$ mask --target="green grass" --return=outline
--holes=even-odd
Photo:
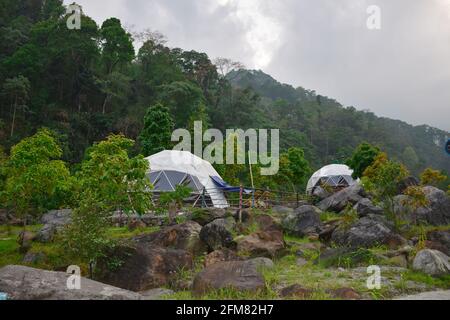
[[[342,215],[333,212],[325,211],[320,213],[320,220],[325,223],[331,221],[342,219]]]
[[[429,275],[419,272],[411,270],[409,270],[401,274],[402,280],[409,281],[411,281],[424,284],[431,289],[436,288],[446,289],[450,289],[450,275],[446,275],[441,277],[433,277]]]
[[[134,237],[139,235],[152,233],[160,230],[160,226],[155,226],[153,227],[139,228],[131,231],[127,228],[129,227],[113,227],[108,229],[107,232],[107,236],[111,238],[112,239],[125,239]]]

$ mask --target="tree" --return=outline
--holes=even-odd
[[[174,126],[172,118],[167,107],[160,103],[158,103],[148,109],[144,119],[144,126],[139,138],[144,156],[148,156],[170,148],[172,146],[171,137]]]
[[[407,146],[404,150],[402,156],[403,163],[411,170],[415,170],[419,162],[419,159],[413,147],[409,146]]]
[[[64,244],[69,253],[89,263],[94,262],[104,255],[105,250],[115,243],[106,237],[107,222],[114,211],[129,213],[134,212],[142,214],[148,211],[151,206],[150,182],[146,176],[149,164],[141,155],[133,158],[129,158],[128,151],[135,142],[120,135],[110,135],[107,139],[95,144],[90,148],[86,158],[82,163],[80,172],[76,175],[81,184],[77,208],[74,210],[72,222],[64,234]]]
[[[289,166],[291,173],[292,171],[293,182],[298,186],[305,184],[305,180],[309,174],[311,170],[308,162],[305,158],[303,149],[293,147],[288,150],[287,154],[289,162]]]
[[[11,106],[10,110],[11,118],[11,127],[10,136],[12,137],[14,133],[15,124],[16,118],[16,114],[19,107],[23,109],[27,106],[25,104],[29,96],[30,88],[30,83],[28,79],[22,76],[17,76],[17,77],[6,79],[3,88],[3,94],[10,97]]]
[[[386,210],[391,214],[393,214],[393,197],[397,194],[398,184],[407,177],[409,173],[405,166],[398,162],[389,160],[386,153],[380,153],[375,159],[373,163],[364,171],[363,179],[362,180],[363,184],[368,191],[372,193],[377,201],[384,203]]]
[[[279,188],[288,183],[292,186],[294,192],[304,186],[306,178],[310,172],[310,167],[308,161],[304,157],[304,151],[299,148],[290,148],[288,151],[280,156],[280,165],[279,172],[277,175],[276,180]]]
[[[124,30],[119,19],[115,18],[110,18],[103,22],[100,31],[102,39],[102,58],[107,74],[112,73],[117,65],[125,64],[131,62],[134,57],[135,52],[133,47],[131,35]]]
[[[448,177],[440,172],[440,171],[432,169],[433,168],[426,168],[422,173],[420,176],[420,180],[422,185],[426,185],[437,186],[442,182],[447,180]]]
[[[364,142],[358,146],[353,153],[352,158],[348,159],[346,163],[353,171],[353,175],[352,175],[354,179],[359,178],[363,176],[365,170],[373,163],[375,159],[380,153],[379,148],[371,145],[368,143]]]
[[[193,112],[195,112],[204,99],[202,92],[198,86],[193,83],[185,81],[181,82],[177,81],[161,87],[162,91],[159,98],[170,108],[175,120],[175,126],[178,128],[187,127],[188,125],[189,119]]]
[[[5,195],[7,206],[11,208],[17,216],[22,217],[28,214],[37,217],[47,210],[59,208],[72,203],[72,193],[74,182],[66,165],[63,161],[59,160],[62,155],[62,151],[53,133],[47,129],[41,129],[34,136],[24,139],[16,145],[12,147],[10,157],[6,164],[7,172],[6,176]]]

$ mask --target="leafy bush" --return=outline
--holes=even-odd
[[[71,204],[73,200],[73,193],[74,181],[65,163],[61,161],[62,151],[58,144],[53,132],[47,129],[41,129],[35,135],[24,139],[16,145],[12,147],[10,156],[5,165],[6,180],[4,190],[2,194],[6,201],[7,206],[12,209],[17,216],[22,217],[28,213],[37,217],[47,210],[59,208]]]

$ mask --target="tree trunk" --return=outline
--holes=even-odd
[[[106,105],[109,98],[109,95],[107,94],[104,100],[104,102],[102,108],[102,114],[105,114],[106,110]]]
[[[14,133],[15,120],[16,116],[17,106],[17,94],[15,97],[14,108],[12,122],[11,126],[11,130],[10,137],[12,137]]]

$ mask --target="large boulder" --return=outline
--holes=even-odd
[[[205,268],[216,263],[220,263],[226,261],[237,261],[242,259],[235,253],[235,251],[229,249],[223,248],[224,249],[216,250],[214,251],[205,256],[204,264]]]
[[[226,217],[227,215],[231,215],[231,213],[228,213],[225,209],[221,208],[216,208],[212,207],[210,208],[197,208],[191,215],[191,220],[192,220],[198,223],[202,226],[204,226],[212,222],[217,219],[227,218]]]
[[[247,255],[251,257],[265,257],[272,258],[280,255],[284,252],[285,246],[282,227],[279,223],[275,221],[273,217],[264,214],[262,215],[257,215],[253,218],[253,222],[257,224],[259,228],[259,230],[247,236],[237,239],[237,250],[241,255],[245,256]]]
[[[67,285],[67,281],[70,274],[62,272],[47,271],[23,266],[9,265],[0,269],[0,292],[6,292],[9,298],[15,300],[137,300],[142,298],[140,294],[121,289],[88,279],[81,277],[80,282],[80,289],[68,289]]]
[[[241,291],[250,291],[254,292],[265,288],[265,282],[263,277],[259,270],[260,265],[259,263],[255,263],[251,260],[247,260],[245,261],[226,261],[222,263],[218,263],[211,265],[203,270],[195,276],[193,284],[193,292],[197,295],[201,295],[206,293],[211,290],[230,288]]]
[[[282,221],[282,225],[284,230],[288,233],[296,236],[303,237],[308,235],[312,233],[318,233],[322,224],[320,217],[320,210],[314,206],[308,205],[304,205],[294,210],[291,214],[290,212]]]
[[[279,205],[276,205],[271,208],[272,213],[273,213],[277,215],[286,215],[293,212],[293,208],[288,207]]]
[[[384,213],[382,208],[379,207],[374,205],[371,200],[367,198],[363,198],[356,203],[353,208],[358,213],[359,217],[363,217],[368,215],[371,214],[376,214],[381,215]]]
[[[190,252],[195,255],[204,253],[206,251],[206,247],[200,239],[200,232],[202,228],[199,224],[193,221],[187,221],[187,222],[180,224],[164,228],[164,229],[156,232],[139,236],[134,238],[137,243],[148,244],[170,248],[185,250]]]
[[[444,231],[432,231],[427,234],[427,240],[426,244],[427,248],[434,249],[442,252],[449,256],[450,256],[450,230],[446,230]]]
[[[138,243],[137,245],[117,249],[113,254],[109,255],[109,259],[114,258],[122,262],[116,269],[109,269],[107,263],[103,263],[101,267],[103,273],[98,277],[103,282],[125,289],[135,291],[143,291],[168,285],[176,276],[176,274],[182,270],[193,268],[193,255],[189,252],[185,250],[166,248],[146,243]]]
[[[428,201],[427,207],[421,207],[413,210],[409,204],[412,200],[407,195],[399,195],[394,198],[394,212],[399,216],[417,223],[425,223],[433,225],[445,225],[450,224],[450,197],[443,191],[437,188],[430,186],[421,187]]]
[[[283,238],[283,232],[275,230],[271,231],[265,231],[261,230],[244,237],[237,240],[237,250],[240,254],[249,256],[254,257],[264,257],[273,258],[279,256],[283,252],[285,248],[285,244]]]
[[[338,245],[352,247],[352,248],[359,247],[372,247],[378,245],[387,245],[390,247],[397,247],[406,243],[406,240],[399,235],[393,232],[390,225],[383,217],[376,215],[369,215],[358,220],[349,226],[341,225],[332,232],[331,241]]]
[[[71,222],[72,209],[63,209],[61,210],[52,210],[42,216],[41,221],[44,225],[38,232],[36,236],[36,240],[42,242],[48,242],[52,241],[57,232],[60,232],[65,226]]]
[[[450,274],[450,257],[439,251],[429,249],[425,249],[418,252],[414,259],[413,264],[413,269],[423,272],[432,276],[440,276]]]
[[[340,212],[345,209],[349,205],[353,205],[365,197],[365,192],[361,185],[357,184],[354,184],[338,192],[337,192],[321,201],[317,204],[318,208],[324,211],[329,211]]]
[[[210,223],[209,223],[202,228],[200,234],[200,239],[207,245],[210,250],[217,250],[223,248],[229,248],[235,246],[232,233],[235,226],[235,221],[232,217],[225,219],[217,219]]]
[[[332,194],[333,193],[329,192],[320,186],[316,186],[318,187],[315,187],[312,193],[312,197],[313,196],[320,200],[320,201],[325,199],[331,196]]]

